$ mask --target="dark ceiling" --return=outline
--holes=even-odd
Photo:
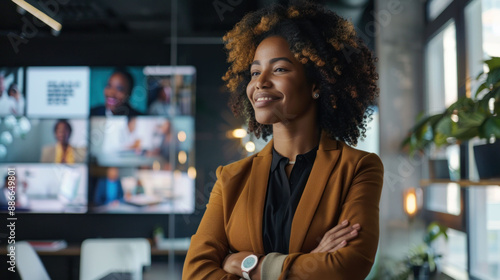
[[[172,8],[172,0],[58,0],[48,1],[26,0],[35,5],[42,2],[63,3],[51,6],[52,15],[64,26],[59,36],[97,36],[101,35],[110,36],[124,35],[161,36],[169,39],[171,26]],[[178,0],[177,15],[178,23],[177,28],[179,37],[220,37],[227,31],[248,12],[273,3],[288,1],[259,0],[255,1],[245,0]],[[359,27],[372,20],[373,0],[327,0],[325,1],[317,1],[334,10],[345,17],[350,18]],[[11,32],[21,34],[26,21],[33,22],[33,18],[30,14],[21,15],[16,9],[16,5],[9,0],[2,0],[0,4],[0,36],[6,36]],[[42,27],[35,33],[37,37],[52,36],[48,27]]]

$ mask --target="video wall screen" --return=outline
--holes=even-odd
[[[194,212],[194,196],[196,172],[194,158],[194,136],[195,131],[194,114],[196,70],[192,66],[137,66],[118,68],[114,67],[56,66],[50,67],[0,68],[0,174],[1,178],[0,211],[6,211],[9,197],[7,191],[7,169],[16,169],[16,210],[35,213],[179,213],[188,214]]]

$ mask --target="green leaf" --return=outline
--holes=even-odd
[[[418,121],[410,130],[409,136],[404,139],[401,144],[402,148],[409,146],[409,152],[412,156],[416,151],[425,149],[432,142],[435,137],[434,128],[438,122],[442,119],[444,114],[437,114],[429,116],[426,116],[422,113],[417,117]]]
[[[434,141],[434,142],[438,147],[444,145],[448,143],[447,140],[449,136],[438,132],[435,134]]]
[[[478,88],[476,91],[475,96],[476,99],[482,91],[488,88],[486,81],[485,83],[482,83]]]
[[[432,273],[436,268],[436,264],[434,258],[434,256],[433,255],[429,255],[428,260],[429,265],[429,269]]]
[[[411,141],[412,135],[410,135],[406,137],[402,142],[400,146],[400,149],[402,149],[407,146],[410,145]]]
[[[447,114],[452,114],[455,110],[460,111],[468,110],[470,111],[475,105],[475,101],[468,97],[461,97],[454,103],[449,106],[446,111]]]
[[[493,134],[496,138],[500,138],[500,117],[496,116],[497,117],[491,117],[487,119],[486,120],[481,126],[479,130],[480,130],[480,138],[489,139]]]
[[[479,112],[477,110],[472,112],[459,111],[457,115],[459,119],[458,122],[459,127],[477,127],[481,125],[484,121],[486,117],[487,116],[483,113]]]
[[[477,75],[475,79],[475,80],[479,80],[480,79],[483,74],[484,76],[484,71],[483,71]]]
[[[467,141],[479,135],[479,127],[473,127],[471,128],[458,128],[454,133],[454,137],[459,140],[466,141]]]
[[[500,115],[500,100],[499,100],[495,102],[494,105],[494,114],[499,115]]]
[[[425,236],[424,237],[424,242],[429,246],[436,239],[440,236],[442,235],[446,240],[448,239],[447,230],[448,228],[436,222],[432,222],[427,228],[427,232]]]
[[[494,70],[498,68],[500,68],[500,57],[491,57],[491,59],[483,61],[487,64],[490,71]]]
[[[429,116],[421,117],[410,131],[415,132],[421,131],[428,128],[426,126],[430,125],[433,126],[442,118],[443,114],[438,114]]]
[[[452,126],[454,122],[452,121],[451,117],[447,117],[440,119],[437,123],[435,129],[435,131],[444,135],[448,136],[448,137],[452,135]]]
[[[489,89],[490,87],[490,85],[495,85],[500,79],[500,68],[497,69],[493,70],[490,70],[490,72],[489,72],[486,80],[486,84]]]
[[[492,92],[492,94],[491,98],[492,97],[498,100],[499,98],[500,100],[500,82],[497,84],[499,85],[495,87],[495,88],[490,91],[491,94]]]
[[[482,109],[485,112],[489,112],[489,100],[494,97],[496,93],[495,90],[493,90],[484,95],[481,99],[477,101],[479,105]],[[500,93],[500,89],[498,92]]]
[[[453,127],[452,136],[459,140],[466,141],[471,139],[479,135],[479,128],[483,123],[486,119],[487,115],[476,110],[472,112],[460,111],[457,113],[459,119],[457,125]]]
[[[446,116],[446,114],[442,113],[443,114],[439,114],[433,115],[429,117],[428,118],[428,123],[432,126],[434,127],[440,120]]]

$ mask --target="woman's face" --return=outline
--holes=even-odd
[[[11,87],[8,93],[8,96],[11,96],[17,99],[18,100],[19,98],[18,89],[16,85],[12,86],[14,87]]]
[[[62,144],[66,144],[69,142],[70,132],[69,128],[63,123],[58,123],[55,132],[56,141]]]
[[[171,89],[169,85],[168,87],[164,87],[161,89],[159,99],[165,103],[169,103],[170,101]]]
[[[130,132],[131,132],[135,131],[136,127],[136,123],[137,119],[135,117],[131,119],[128,123],[128,128]]]
[[[130,91],[131,91],[130,86],[127,80],[123,75],[119,73],[115,73],[110,77],[106,86],[104,90],[105,100],[105,105],[107,109],[113,111],[117,108],[125,104],[128,100]]]
[[[114,167],[109,167],[107,171],[107,178],[110,180],[114,181],[118,179],[119,177],[119,172],[118,168]]]
[[[247,95],[255,111],[255,116],[258,123],[265,124],[272,124],[280,122],[286,123],[297,119],[303,117],[307,114],[315,114],[315,104],[312,94],[314,86],[307,81],[303,65],[296,59],[292,53],[286,40],[282,37],[274,36],[264,39],[258,46],[250,69],[251,75],[251,80],[247,86]]]

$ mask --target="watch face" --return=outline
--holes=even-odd
[[[249,268],[253,267],[256,263],[257,262],[257,258],[255,257],[248,257],[244,259],[242,265],[245,268]]]

